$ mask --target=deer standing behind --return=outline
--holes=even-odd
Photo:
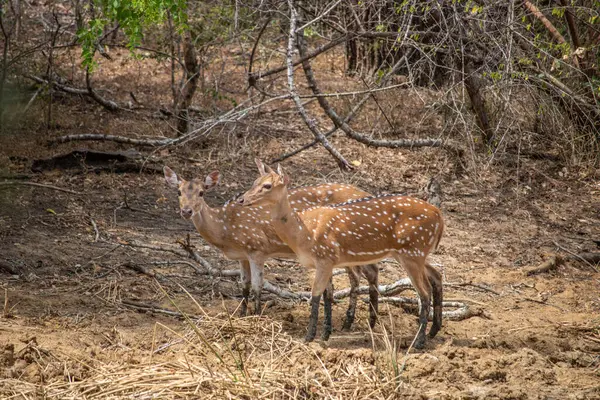
[[[240,311],[241,316],[246,315],[251,285],[255,302],[255,314],[261,314],[261,292],[263,285],[263,267],[266,260],[273,257],[296,258],[295,253],[284,243],[280,240],[271,224],[270,211],[261,207],[249,208],[243,207],[235,202],[230,202],[221,207],[211,208],[204,200],[204,193],[217,185],[221,174],[217,171],[210,172],[204,180],[198,179],[187,181],[179,177],[170,167],[164,166],[164,175],[168,184],[178,189],[178,195],[181,215],[184,219],[191,220],[199,233],[206,241],[219,249],[230,259],[239,261],[243,286],[243,299]],[[296,210],[329,203],[338,203],[370,195],[368,193],[350,185],[338,184],[325,184],[315,186],[290,189],[290,202]],[[371,326],[375,325],[378,303],[378,268],[375,264],[359,267],[346,267],[351,285],[350,301],[342,329],[350,329],[354,320],[360,276],[365,276],[369,283],[370,313],[369,321]],[[261,175],[266,175],[265,166],[257,158],[256,162]],[[328,337],[331,331],[331,322],[325,326],[323,335]]]
[[[250,209],[269,209],[273,227],[278,235],[296,254],[300,263],[307,267],[316,269],[312,288],[311,311],[306,341],[311,341],[315,338],[321,294],[325,293],[325,320],[331,317],[331,303],[328,285],[335,267],[350,267],[375,263],[386,258],[394,258],[404,267],[420,299],[419,327],[414,346],[421,349],[424,345],[432,291],[434,303],[434,316],[429,335],[433,338],[441,328],[442,312],[442,277],[426,260],[427,255],[437,248],[442,235],[444,225],[440,210],[436,207],[421,200],[403,196],[389,195],[359,199],[340,204],[313,207],[298,212],[292,208],[287,186],[290,181],[279,165],[277,173],[270,169],[256,180],[251,188],[237,201]]]

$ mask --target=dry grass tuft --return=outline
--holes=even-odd
[[[340,398],[349,399],[358,398],[383,399],[403,394],[409,398],[417,392],[399,379],[397,370],[392,373],[388,370],[389,357],[369,349],[327,349],[318,343],[306,344],[284,332],[281,324],[268,318],[250,317],[233,320],[225,313],[213,317],[205,316],[184,327],[180,332],[159,323],[154,331],[162,330],[164,343],[153,343],[146,361],[131,365],[123,356],[106,363],[85,361],[90,373],[80,380],[69,379],[65,376],[44,384],[34,384],[16,379],[4,380],[0,386],[11,388],[8,398],[30,398],[42,395],[47,399],[81,399],[152,398],[171,399],[195,396],[207,399],[238,398],[268,398],[283,399]]]

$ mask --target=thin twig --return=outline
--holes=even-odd
[[[517,297],[521,300],[532,302],[543,305],[554,307],[562,311],[566,311],[565,309],[559,306],[552,304],[549,303],[545,301],[535,299],[528,297],[522,296]]]
[[[43,86],[40,86],[36,91],[29,101],[25,107],[22,111],[23,116],[25,114],[26,114],[30,107],[33,103],[37,97],[41,92],[43,90]]]
[[[0,182],[0,186],[23,185],[28,186],[39,187],[54,190],[72,194],[79,196],[83,195],[82,193],[63,188],[51,185],[44,184],[32,182],[10,181]]]
[[[193,269],[197,274],[205,274],[206,272],[207,271],[201,269],[196,265],[192,262],[187,261],[183,260],[178,260],[172,261],[169,260],[165,261],[160,261],[150,262],[147,264],[152,265],[168,266],[179,265],[186,265]]]
[[[126,306],[132,308],[142,311],[155,313],[167,315],[176,317],[184,320],[187,316],[182,313],[170,310],[149,305],[141,303],[134,302],[129,300],[121,300],[121,304]],[[188,315],[190,317],[195,319],[200,318],[200,316]]]
[[[582,261],[589,266],[594,272],[598,272],[598,269],[591,263],[590,262],[579,255],[565,248],[560,245],[555,241],[553,241],[553,244],[558,248],[568,253],[572,256]]]
[[[442,140],[433,138],[419,139],[409,139],[387,140],[375,139],[369,138],[362,134],[357,132],[348,125],[333,109],[330,104],[324,96],[320,96],[321,92],[314,76],[310,62],[307,60],[302,63],[303,70],[309,87],[318,100],[319,104],[325,113],[331,120],[335,126],[339,128],[345,132],[347,136],[361,143],[374,147],[400,148],[405,147],[409,148],[422,147],[438,147],[442,146]],[[307,53],[305,41],[302,33],[298,34],[297,48],[301,57]]]
[[[293,66],[297,66],[304,61],[315,57],[331,49],[348,40],[352,35],[346,34],[331,40],[328,44],[321,46],[305,56],[300,58],[293,62]],[[284,65],[264,72],[259,72],[253,73],[250,79],[257,80],[286,70],[288,65]]]
[[[8,318],[10,316],[8,304],[9,304],[8,299],[8,289],[6,288],[4,288],[4,299],[3,316],[4,318]]]
[[[95,237],[94,242],[96,242],[98,241],[100,236],[100,232],[99,231],[96,223],[93,218],[90,217],[90,220],[95,232]]]
[[[459,282],[457,283],[446,283],[442,284],[445,286],[452,287],[464,287],[468,286],[477,288],[484,291],[492,293],[499,296],[501,294],[500,293],[484,285],[470,282]]]
[[[297,94],[294,81],[293,60],[293,53],[296,41],[296,34],[297,12],[294,5],[294,0],[288,0],[288,5],[290,13],[290,25],[286,58],[287,72],[289,92],[292,97],[303,120],[315,137],[334,158],[342,170],[347,171],[353,170],[353,167],[344,158],[338,150],[334,148],[328,140],[318,128],[314,119],[309,116],[300,99]],[[297,35],[301,37],[302,33]]]

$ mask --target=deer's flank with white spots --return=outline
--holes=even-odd
[[[434,337],[441,327],[442,297],[441,275],[425,261],[429,253],[436,249],[442,236],[444,225],[440,209],[419,199],[404,196],[390,195],[352,200],[342,204],[318,206],[299,211],[292,207],[287,186],[289,179],[279,167],[278,172],[271,171],[259,177],[239,201],[250,210],[258,207],[269,210],[273,227],[277,234],[296,254],[300,263],[307,267],[316,269],[312,290],[312,306],[307,338],[308,342],[315,337],[320,297],[327,287],[335,267],[351,267],[374,263],[386,258],[396,259],[404,268],[417,292],[421,302],[418,331],[415,346],[420,349],[425,343],[425,333],[432,295],[434,302],[434,317],[429,337]]]

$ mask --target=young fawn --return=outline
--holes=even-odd
[[[239,261],[241,269],[241,277],[243,284],[243,298],[240,313],[243,317],[247,312],[247,305],[251,286],[254,294],[256,315],[261,313],[261,292],[263,285],[263,267],[266,260],[274,257],[295,258],[294,252],[280,240],[271,224],[270,211],[261,207],[248,209],[232,201],[221,207],[211,208],[204,200],[204,193],[218,185],[220,175],[218,171],[211,172],[204,180],[196,179],[187,181],[179,177],[166,165],[163,171],[168,184],[178,189],[180,213],[184,219],[191,220],[199,233],[206,241],[219,249],[230,259]],[[290,190],[290,203],[298,210],[312,206],[345,201],[370,195],[354,186],[335,184],[324,184],[316,186],[299,188]],[[349,329],[353,323],[358,293],[357,292],[360,276],[365,276],[369,283],[370,301],[370,325],[374,326],[376,319],[378,300],[378,269],[375,264],[361,267],[346,268],[351,282],[351,293],[349,305],[344,323],[344,329]],[[265,166],[257,159],[260,174],[266,175]],[[324,329],[331,331],[330,326]]]
[[[266,174],[260,176],[238,202],[250,209],[258,208],[269,210],[275,232],[296,254],[300,263],[307,267],[316,269],[312,290],[311,311],[306,341],[311,341],[315,338],[321,294],[325,291],[325,319],[331,318],[331,300],[327,291],[333,268],[355,266],[375,263],[385,258],[394,258],[404,267],[420,299],[419,329],[415,342],[415,348],[422,348],[425,343],[425,335],[430,308],[430,301],[433,290],[434,310],[433,322],[429,334],[433,338],[441,327],[442,307],[442,286],[441,275],[426,260],[427,255],[438,246],[444,226],[440,210],[421,200],[403,196],[390,195],[365,198],[334,205],[317,206],[300,211],[292,209],[287,186],[289,181],[279,165],[277,173],[271,170]]]

